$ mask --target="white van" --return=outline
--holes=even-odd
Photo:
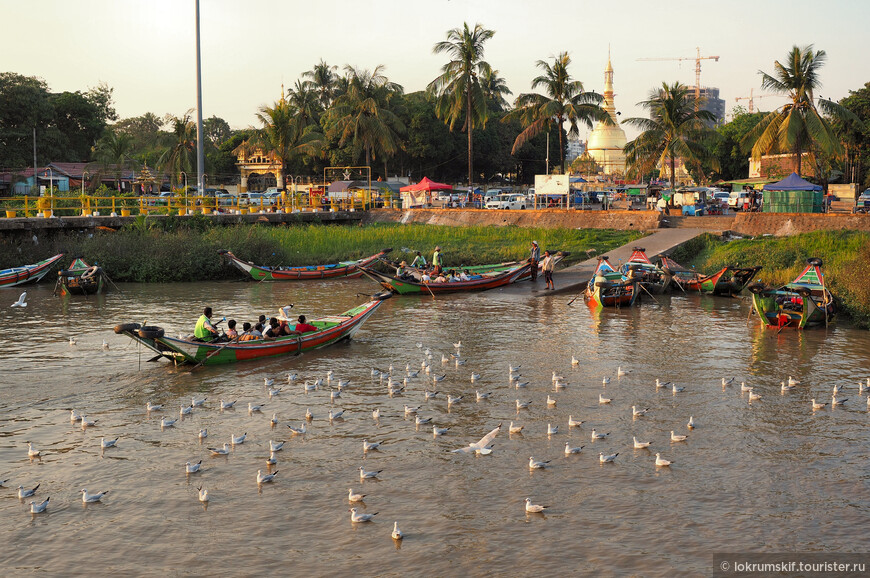
[[[525,210],[528,200],[526,196],[521,194],[502,194],[491,198],[486,202],[485,209],[492,209],[519,210]]]
[[[735,211],[739,211],[743,209],[745,203],[749,201],[749,193],[746,191],[732,191],[728,198],[728,207]]]

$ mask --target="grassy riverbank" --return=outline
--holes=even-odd
[[[824,261],[823,270],[828,287],[839,301],[843,310],[861,327],[870,327],[870,234],[853,231],[831,231],[809,233],[786,237],[764,237],[724,242],[714,235],[702,235],[679,248],[673,255],[675,260],[686,266],[694,266],[698,271],[711,272],[731,263],[746,266],[763,266],[758,279],[773,285],[783,284],[794,279],[806,267],[806,258],[819,257]]]
[[[266,266],[323,264],[364,257],[388,247],[393,248],[392,259],[412,259],[415,250],[420,250],[429,260],[435,245],[442,246],[446,266],[483,264],[526,258],[531,240],[537,240],[542,249],[571,251],[570,261],[586,260],[588,251],[606,252],[641,236],[634,231],[532,229],[513,227],[450,227],[427,225],[378,224],[356,227],[313,225],[282,227],[257,225],[213,226],[208,219],[198,219],[183,225],[173,218],[160,223],[143,220],[116,232],[97,232],[92,236],[63,232],[34,244],[28,239],[16,245],[0,245],[0,268],[35,262],[58,252],[82,256],[86,261],[99,263],[113,280],[145,282],[196,281],[242,278],[240,272],[222,262],[217,250],[227,249],[244,259]]]

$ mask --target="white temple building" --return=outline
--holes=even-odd
[[[598,122],[588,138],[587,151],[603,169],[604,175],[624,174],[625,168],[625,156],[623,149],[627,141],[625,133],[619,124],[614,105],[613,78],[613,69],[608,52],[608,60],[605,72],[604,107],[615,124],[607,125],[602,122]]]

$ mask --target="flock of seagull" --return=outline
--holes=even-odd
[[[419,396],[424,403],[417,405],[403,404],[404,418],[413,416],[415,427],[431,427],[432,437],[447,436],[451,428],[432,423],[433,418],[422,415],[427,403],[445,399],[448,409],[471,397],[470,393],[448,394],[438,389],[448,375],[434,372],[435,354],[418,341],[423,360],[418,369],[412,369],[410,362],[397,371],[391,363],[387,370],[371,369],[371,379],[386,387],[388,396]],[[328,389],[330,406],[325,416],[329,423],[344,419],[345,411],[334,406],[351,384],[350,379],[337,379],[331,369],[325,376],[302,382],[297,373],[288,373],[284,387],[276,386],[276,378],[264,377],[264,388],[270,402],[291,386],[301,388],[304,394]],[[170,404],[148,401],[144,409],[147,416],[160,415],[159,428],[166,431],[195,412],[206,409],[207,398],[194,398],[179,404],[177,417],[171,417]],[[282,440],[269,440],[265,467],[256,471],[257,487],[276,481],[278,457],[286,442]],[[515,398],[517,422],[509,421],[508,435],[522,435],[525,428],[519,419],[523,412],[538,404],[555,409],[560,401],[548,392],[545,400]],[[504,424],[500,423],[478,440],[452,450],[456,454],[490,455]],[[367,496],[351,488],[347,490],[351,524],[370,523],[379,512],[363,513],[358,508]],[[654,468],[668,468],[677,462],[650,449],[657,442],[640,440],[633,436],[633,449],[647,451]],[[237,435],[234,431],[227,442],[206,447],[213,457],[226,456],[247,441],[247,431]],[[521,391],[529,386],[531,380],[522,378],[521,366],[508,365],[508,388]],[[314,416],[308,407],[300,424],[284,423],[290,436],[304,436]],[[99,421],[72,409],[68,418],[72,424],[79,424],[82,430],[98,427]],[[454,343],[455,353],[441,355],[441,365],[454,364],[458,373],[466,362],[460,355],[462,343]],[[689,416],[686,435],[671,429],[668,441],[672,444],[684,443],[698,425],[693,416]],[[677,396],[686,391],[685,387],[655,379],[655,391],[665,389]],[[93,493],[84,488],[80,490],[84,504],[102,501],[110,490]],[[570,386],[566,379],[553,370],[551,378],[553,393],[561,392]],[[603,377],[602,383],[603,392],[598,394],[598,405],[613,406],[615,399],[604,395],[612,377]],[[598,451],[598,462],[603,465],[616,463],[620,451]],[[35,499],[28,502],[32,514],[44,513],[49,506],[50,496],[41,501]],[[530,457],[527,464],[530,471],[548,469],[552,460]],[[543,514],[550,506],[533,503],[532,498],[525,498],[526,514]],[[630,407],[632,420],[645,419],[654,409],[625,404]],[[750,405],[763,399],[752,387],[740,382],[740,395],[747,393]],[[848,399],[841,396],[843,386],[835,384],[830,403],[831,407],[845,404]],[[360,483],[377,478],[383,470],[367,470],[361,465],[358,469]],[[185,475],[194,476],[203,471],[202,460],[184,463]],[[474,402],[484,402],[504,393],[475,389]],[[363,439],[363,456],[380,450],[382,442]],[[780,384],[783,395],[797,388],[801,382],[790,376]],[[35,498],[40,484],[31,488],[17,487],[19,499]],[[101,452],[117,448],[121,438],[108,439],[103,436],[100,441]],[[611,434],[591,428],[590,442],[606,442]],[[586,445],[573,446],[566,441],[563,452],[567,456],[581,454]],[[222,412],[234,409],[238,400],[220,400],[215,409]],[[247,402],[248,415],[262,414],[265,403]],[[28,441],[27,457],[31,460],[42,459],[43,453]],[[210,499],[208,489],[201,485],[197,487],[199,500],[206,508]],[[567,429],[580,428],[586,422],[568,415]],[[395,521],[390,535],[398,541],[406,537]],[[870,393],[870,378],[858,384],[858,394]],[[559,434],[560,424],[547,423],[548,438]],[[199,429],[197,437],[200,444],[205,444],[210,435],[207,429]],[[828,404],[812,398],[812,412],[823,410]],[[735,378],[721,378],[722,391],[735,384]],[[280,423],[276,412],[271,415],[269,427],[274,430]],[[469,376],[472,386],[481,380],[481,373],[472,371]],[[371,419],[377,423],[381,417],[381,407],[371,410]],[[618,367],[615,379],[620,380],[629,373]],[[582,362],[573,356],[570,363],[575,370]],[[0,487],[10,482],[0,478]],[[866,403],[870,410],[870,394]]]

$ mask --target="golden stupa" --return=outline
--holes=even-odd
[[[589,136],[587,144],[587,151],[603,169],[604,174],[608,175],[615,174],[623,174],[625,170],[625,156],[623,149],[627,141],[625,133],[619,125],[615,110],[613,86],[613,69],[608,50],[608,59],[605,74],[604,107],[614,124],[607,125],[599,121]]]

